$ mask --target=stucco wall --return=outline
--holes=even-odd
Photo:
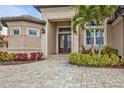
[[[42,35],[41,31],[43,26],[41,24],[37,24],[28,22],[20,21],[22,22],[16,21],[18,22],[7,22],[8,26],[9,26],[8,29],[8,36],[9,34],[8,41],[8,50],[11,51],[18,51],[22,50],[29,51],[33,50],[31,51],[37,50],[41,51],[41,46],[42,44],[41,39]],[[40,36],[38,37],[31,37],[27,35],[26,34],[27,28],[35,28],[39,30],[40,30]],[[14,27],[20,27],[21,29],[21,34],[20,36],[16,36],[10,35],[10,31],[11,31],[10,29]]]
[[[113,29],[112,31],[112,26],[113,25],[109,24],[107,26],[107,44],[108,46],[112,46],[112,35]]]
[[[112,46],[114,49],[118,49],[119,50],[118,54],[119,52],[119,55],[123,55],[123,20],[121,20],[121,21],[117,23],[117,24],[113,26],[112,39]]]
[[[48,20],[48,25],[47,23],[48,29],[48,54],[56,54],[56,27],[55,23],[53,23],[49,21]]]
[[[123,20],[119,20],[118,22],[118,19],[116,20],[115,21],[113,24],[108,24],[108,37],[107,42],[108,40],[108,45],[112,47],[113,49],[117,49],[118,50],[118,54],[121,56],[123,56],[123,40],[124,42],[123,37]]]
[[[46,19],[59,19],[68,18],[72,18],[72,17],[75,13],[75,9],[71,6],[69,7],[59,7],[55,8],[57,7],[53,8],[42,8],[41,10],[43,14],[43,18]]]

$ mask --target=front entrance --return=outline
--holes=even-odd
[[[59,34],[59,53],[70,53],[71,51],[71,34]]]

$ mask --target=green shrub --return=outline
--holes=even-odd
[[[102,55],[100,60],[100,64],[98,65],[102,66],[106,66],[111,65],[111,58],[106,54],[104,55]]]
[[[81,64],[81,60],[82,62],[81,58],[82,54],[80,53],[71,53],[69,56],[69,62],[75,64]]]
[[[93,66],[99,66],[100,58],[98,55],[94,55],[90,56],[90,58],[88,60],[88,65]]]
[[[112,54],[118,55],[118,50],[116,49],[112,49],[111,51],[111,55]]]
[[[113,54],[117,55],[118,54],[118,50],[116,49],[112,49],[112,48],[108,46],[104,46],[101,51],[102,56],[103,55],[108,54],[109,55]]]
[[[83,61],[81,61],[83,65],[88,65],[89,60],[91,59],[90,54],[82,54],[81,59]]]
[[[111,65],[115,65],[119,64],[119,57],[117,55],[113,54],[110,56],[111,60]]]
[[[122,65],[123,64],[124,66],[124,57],[122,57],[120,61]]]
[[[106,54],[110,54],[111,50],[111,47],[107,46],[104,46],[101,51],[101,52],[103,55]]]
[[[0,61],[5,62],[15,61],[14,60],[14,56],[11,54],[6,53],[2,53],[0,56]]]
[[[92,66],[102,66],[100,67],[109,66],[114,66],[119,64],[120,60],[118,56],[114,54],[110,54],[112,55],[110,56],[106,54],[101,56],[95,55],[86,54],[76,53],[71,53],[69,57],[69,62],[75,64],[81,65]],[[124,58],[122,58],[122,61],[124,65]]]

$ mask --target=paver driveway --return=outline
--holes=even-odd
[[[47,87],[87,87],[100,87],[98,88],[105,87],[124,87],[124,69],[111,69],[99,68],[95,68],[79,67],[71,65],[67,62],[67,57],[65,56],[50,56],[49,58],[41,62],[31,63],[30,64],[16,65],[0,66],[0,87],[42,87],[40,88]]]

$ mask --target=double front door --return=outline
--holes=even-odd
[[[59,53],[70,53],[71,51],[71,34],[59,34]]]

